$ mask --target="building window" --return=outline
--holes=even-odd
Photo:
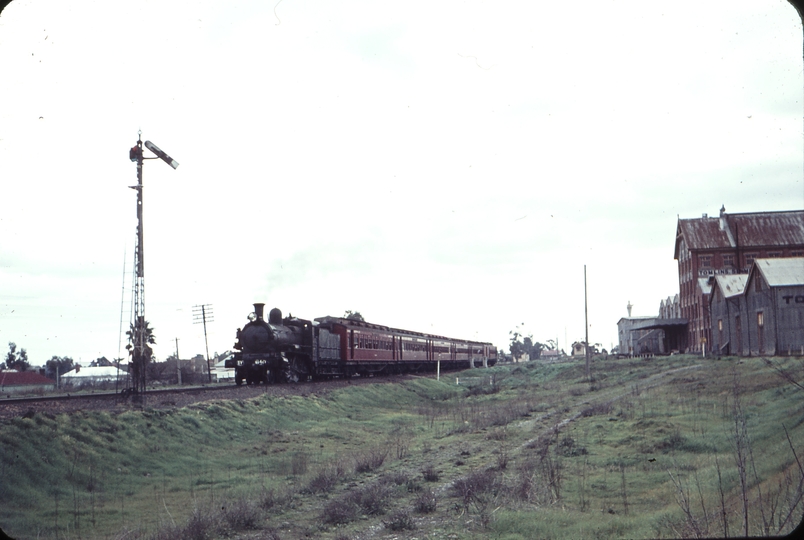
[[[730,254],[728,255],[723,255],[723,262],[724,266],[729,267],[733,267],[734,265],[734,256]]]
[[[768,257],[771,258],[777,258],[782,257],[782,252],[780,251],[776,251],[772,252],[768,252]]]
[[[762,279],[758,274],[755,281],[755,291],[759,292],[760,291],[762,290]]]
[[[761,312],[757,312],[757,323],[758,327],[757,331],[758,341],[758,348],[759,354],[764,354],[764,313],[760,311]]]
[[[750,268],[753,264],[758,254],[754,253],[752,254],[747,254],[745,255],[745,259],[746,267]]]
[[[699,258],[699,268],[711,268],[712,264],[712,256],[710,255],[700,255]]]
[[[792,256],[790,257],[800,257],[804,256],[804,251],[797,250],[795,251],[791,251],[790,255]]]

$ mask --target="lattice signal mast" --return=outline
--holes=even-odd
[[[144,142],[145,147],[152,151],[157,157],[143,157],[143,142],[141,138],[141,131],[138,131],[138,140],[135,146],[130,149],[130,160],[137,163],[137,185],[128,187],[137,191],[137,216],[138,220],[135,256],[135,265],[136,273],[134,289],[134,320],[131,324],[128,348],[132,357],[131,366],[132,387],[135,393],[144,393],[146,386],[146,372],[145,368],[150,359],[152,352],[149,344],[154,342],[145,318],[144,253],[143,222],[143,163],[145,159],[162,159],[175,170],[180,164],[148,140]]]

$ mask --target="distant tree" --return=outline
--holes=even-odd
[[[547,348],[545,345],[539,342],[534,342],[532,335],[524,336],[517,330],[509,332],[511,342],[509,347],[512,356],[514,360],[522,358],[526,353],[530,359],[538,359],[541,355],[541,351]]]
[[[45,376],[55,380],[59,376],[67,372],[72,370],[75,366],[72,358],[68,357],[62,357],[54,356],[46,362],[45,369]]]
[[[348,310],[346,312],[345,310],[344,318],[351,320],[362,321],[360,322],[365,322],[365,320],[361,314],[359,313],[361,312]]]
[[[105,357],[101,357],[91,362],[90,367],[105,367],[112,366],[112,363]]]
[[[15,343],[9,341],[9,351],[5,358],[4,364],[7,369],[12,369],[23,372],[28,371],[31,367],[30,363],[28,362],[27,351],[21,348],[19,352],[15,351],[17,347]]]

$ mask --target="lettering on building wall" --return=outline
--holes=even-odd
[[[785,301],[785,305],[789,305],[793,303],[798,304],[804,304],[804,295],[786,295],[781,297]]]

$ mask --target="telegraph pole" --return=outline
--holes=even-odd
[[[181,386],[182,382],[180,366],[179,358],[178,339],[176,336],[175,340],[176,348],[176,359],[177,369],[178,385]]]
[[[585,316],[585,359],[586,365],[585,367],[586,377],[589,382],[591,382],[590,371],[590,357],[589,348],[588,325],[588,315],[587,292],[587,288],[586,265],[584,265],[584,294]]]
[[[211,369],[208,349],[207,330],[206,325],[207,321],[213,322],[212,307],[209,303],[204,305],[197,305],[193,307],[194,324],[203,323],[205,339],[206,355],[208,367],[208,379],[210,383],[212,382],[211,377]]]
[[[130,160],[137,163],[137,185],[128,187],[137,191],[137,237],[135,253],[135,267],[136,273],[134,289],[134,319],[130,334],[130,343],[127,347],[132,357],[131,366],[131,373],[134,393],[144,393],[146,388],[146,376],[145,369],[147,364],[150,360],[151,350],[148,344],[149,339],[144,310],[145,302],[144,265],[143,208],[143,163],[145,159],[157,159],[143,156],[143,144],[140,130],[138,134],[138,140],[135,146],[130,149]],[[150,141],[145,141],[144,145],[175,170],[179,164]]]

